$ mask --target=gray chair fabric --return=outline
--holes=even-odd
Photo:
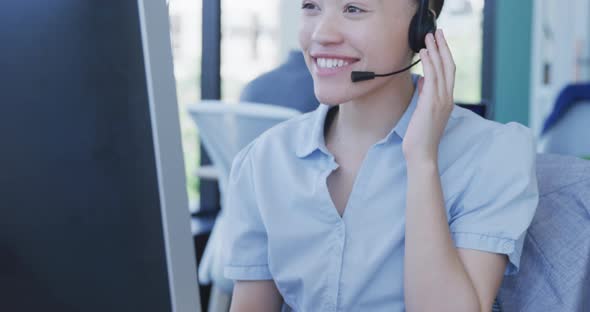
[[[551,154],[537,154],[537,173],[540,195],[539,205],[525,240],[521,262],[520,272],[514,276],[505,277],[497,299],[503,312],[523,311],[546,312],[590,311],[590,162],[576,157]]]

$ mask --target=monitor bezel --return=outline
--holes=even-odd
[[[173,312],[201,312],[200,299],[198,288],[196,260],[190,225],[190,217],[186,187],[186,182],[176,90],[170,34],[168,10],[166,0],[138,0],[140,23],[149,103],[160,199],[170,294]]]

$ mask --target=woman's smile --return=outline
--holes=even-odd
[[[312,56],[314,65],[313,70],[315,75],[319,77],[327,77],[349,72],[351,71],[353,64],[357,63],[360,60],[357,58],[342,56],[331,54],[313,54]]]

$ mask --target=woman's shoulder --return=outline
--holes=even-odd
[[[502,123],[484,118],[468,109],[456,105],[452,112],[448,127],[452,131],[452,135],[458,137],[463,141],[468,141],[472,143],[481,142],[485,145],[496,141],[511,141],[514,143],[536,143],[534,134],[530,128],[520,123],[514,121],[506,123]]]
[[[313,117],[316,112],[315,110],[310,112],[299,115],[282,122],[272,127],[259,136],[256,140],[266,143],[271,143],[276,140],[282,140],[288,138],[293,137],[299,134],[305,130],[312,125],[313,121]]]
[[[303,144],[308,137],[308,131],[313,125],[313,116],[316,111],[312,111],[297,116],[277,124],[265,131],[255,139],[246,147],[241,151],[242,157],[254,158],[255,162],[263,161],[270,156],[274,158],[280,157],[280,155],[287,155],[294,154],[298,145]]]
[[[484,118],[467,109],[456,106],[449,120],[441,143],[439,152],[442,168],[451,167],[458,164],[472,168],[477,168],[483,166],[498,166],[502,163],[520,164],[527,165],[535,160],[537,142],[531,129],[517,122],[502,123]]]
[[[496,194],[492,191],[493,187],[500,188],[504,185],[511,185],[515,183],[525,183],[534,182],[536,158],[536,140],[531,129],[517,122],[502,123],[485,119],[467,109],[448,121],[450,126],[440,147],[439,155],[442,179],[451,197],[462,192],[470,192],[480,194]]]

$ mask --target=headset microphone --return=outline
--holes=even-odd
[[[387,74],[375,74],[374,72],[354,71],[351,74],[351,78],[352,82],[358,82],[362,81],[371,80],[375,78],[376,77],[383,77],[395,75],[404,72],[408,70],[420,62],[421,61],[420,59],[418,60],[407,67],[403,69]]]
[[[420,49],[425,48],[425,38],[428,33],[434,33],[436,30],[436,16],[429,8],[429,0],[421,0],[420,5],[417,12],[412,19],[409,29],[409,43],[410,47],[415,53],[419,53]],[[387,74],[376,74],[373,72],[367,72],[353,71],[351,74],[351,78],[352,82],[357,82],[371,80],[377,77],[383,77],[395,75],[407,71],[420,62],[420,59],[403,69]]]

